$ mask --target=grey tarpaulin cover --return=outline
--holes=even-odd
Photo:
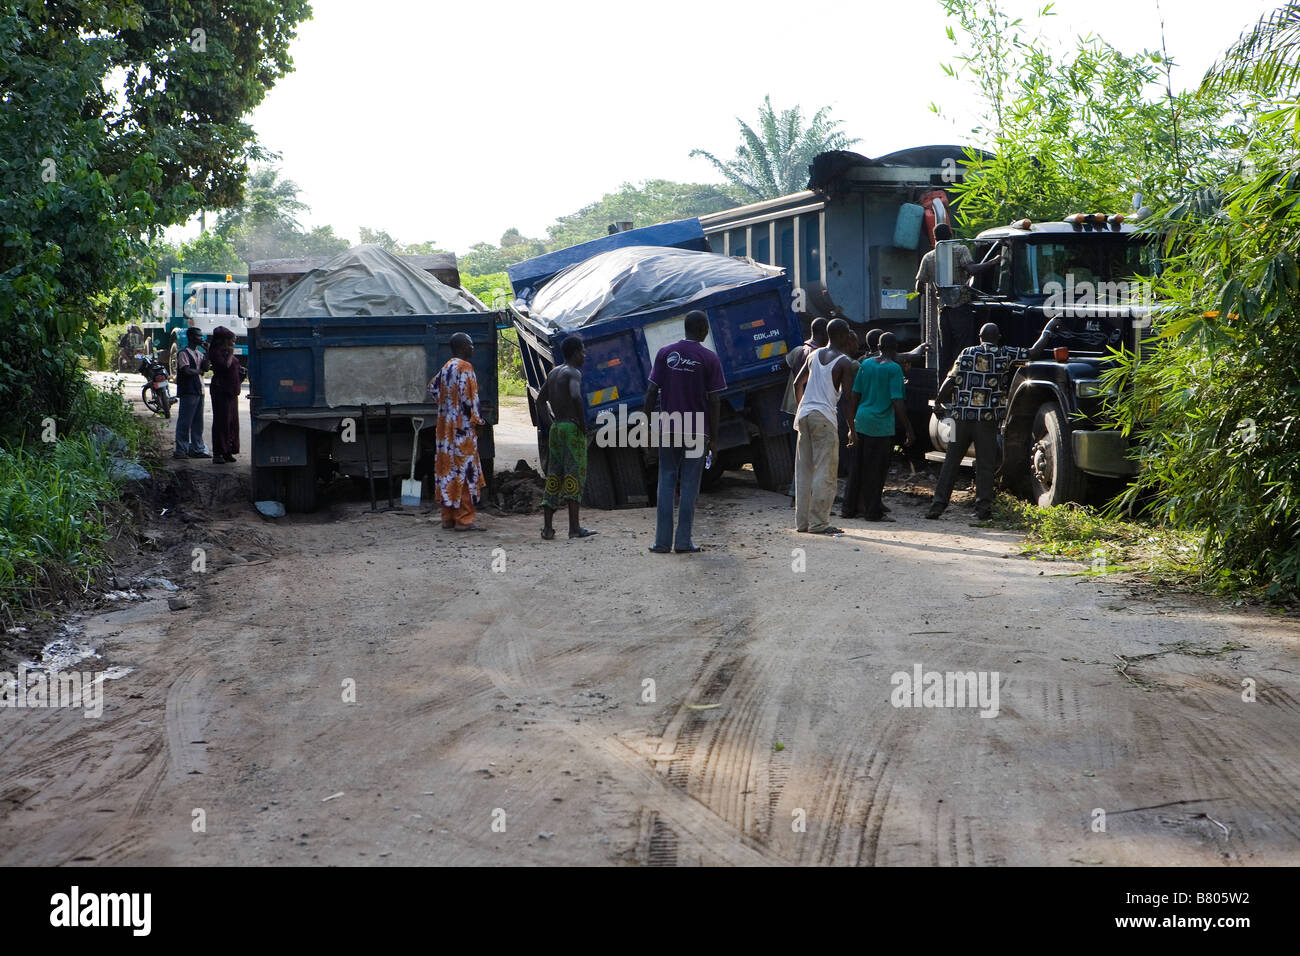
[[[713,253],[655,246],[630,246],[605,252],[562,270],[537,292],[528,308],[533,316],[553,329],[568,331],[609,319],[672,305],[684,305],[717,291],[733,288],[781,274],[781,269]]]
[[[287,289],[265,315],[271,317],[365,316],[462,313],[482,311],[483,306],[463,292],[441,282],[376,245],[361,245],[350,249],[309,272]]]

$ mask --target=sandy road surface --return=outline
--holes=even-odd
[[[924,499],[892,494],[896,525],[851,525],[837,540],[794,534],[786,497],[759,491],[740,476],[701,502],[697,541],[711,549],[697,556],[653,556],[651,512],[589,513],[597,538],[541,542],[538,517],[485,517],[486,535],[446,533],[421,514],[366,515],[361,500],[336,500],[328,512],[265,523],[240,502],[213,493],[183,513],[199,522],[170,526],[173,557],[197,541],[212,548],[206,573],[187,577],[189,608],[170,612],[163,594],[80,622],[107,662],[136,668],[109,686],[101,720],[66,710],[0,711],[0,863],[316,863],[939,864],[1294,864],[1300,862],[1300,629],[1294,620],[1171,596],[1133,597],[1129,583],[1020,557],[1014,534],[972,527],[959,506],[940,522],[921,521]],[[997,716],[969,707],[893,707],[891,675],[922,670],[998,672]],[[507,410],[501,461],[529,456],[532,437],[517,405]],[[1255,681],[1256,701],[1242,701],[1244,678]],[[1095,809],[1105,810],[1105,832],[1094,832]],[[1141,659],[1121,673],[1116,655]]]

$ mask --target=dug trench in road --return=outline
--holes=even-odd
[[[183,581],[192,606],[171,612],[163,600],[144,601],[79,622],[108,664],[136,668],[107,688],[101,720],[59,710],[1,711],[0,860],[5,863],[336,864],[638,863],[643,864],[1297,864],[1300,832],[1293,796],[1300,782],[1298,629],[1294,617],[1256,613],[1150,590],[1131,578],[1086,576],[1081,565],[1024,560],[1014,533],[922,518],[928,495],[891,492],[895,525],[850,524],[843,538],[810,540],[791,531],[788,500],[734,477],[700,501],[697,528],[708,553],[666,558],[647,555],[654,524],[649,509],[601,513],[601,536],[579,543],[539,541],[537,515],[488,518],[488,532],[469,541],[412,516],[363,514],[358,501],[341,501],[319,514],[266,523],[245,506],[212,523],[262,537],[269,560],[215,560]],[[897,699],[895,677],[921,673],[998,675],[997,713]]]

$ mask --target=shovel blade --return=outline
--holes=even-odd
[[[401,504],[405,507],[417,507],[420,505],[422,496],[422,482],[417,480],[405,479],[402,481],[401,496]]]

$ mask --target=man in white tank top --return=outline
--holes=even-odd
[[[828,326],[829,346],[812,351],[795,381],[795,391],[798,402],[795,420],[797,435],[795,480],[796,531],[829,535],[841,533],[841,529],[831,526],[829,520],[837,488],[838,458],[839,454],[838,407],[840,395],[851,389],[855,366],[848,353],[857,342],[846,320],[836,318]]]

